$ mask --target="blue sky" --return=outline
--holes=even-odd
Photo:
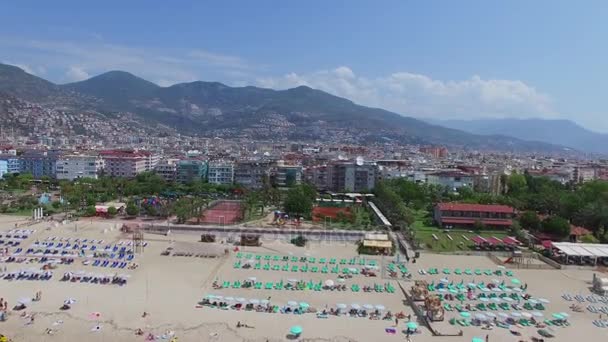
[[[163,85],[196,80],[219,81],[232,85],[256,85],[280,89],[305,84],[343,96],[362,104],[386,108],[407,115],[426,118],[547,117],[572,119],[589,128],[608,132],[607,112],[604,100],[608,81],[608,2],[604,1],[393,1],[220,1],[35,1],[21,0],[3,3],[0,13],[0,62],[18,65],[41,77],[60,83],[80,80],[109,70],[122,69]]]

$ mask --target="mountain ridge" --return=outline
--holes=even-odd
[[[246,136],[253,139],[334,140],[345,142],[397,141],[403,143],[429,145],[444,145],[474,149],[518,151],[539,151],[562,152],[565,148],[549,144],[532,142],[499,135],[489,136],[471,134],[460,130],[443,127],[378,108],[373,108],[359,105],[350,100],[312,88],[304,86],[283,90],[276,90],[251,86],[233,87],[217,82],[198,81],[162,87],[130,73],[122,71],[110,71],[79,82],[57,85],[22,71],[18,72],[12,67],[8,68],[9,72],[2,72],[5,68],[0,66],[0,79],[10,79],[10,86],[5,85],[3,90],[28,100],[44,99],[55,106],[92,109],[102,113],[113,112],[131,112],[145,122],[161,125],[189,134],[212,136],[241,137]]]
[[[575,149],[592,153],[599,153],[604,154],[608,153],[608,134],[592,131],[570,120],[564,119],[553,119],[531,118],[522,119],[516,118],[504,118],[502,119],[484,119],[462,120],[430,120],[429,122],[452,128],[466,131],[473,134],[499,134],[511,136],[519,139],[528,140],[534,139],[543,142],[566,146],[569,146]]]

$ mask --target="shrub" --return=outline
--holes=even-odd
[[[303,247],[306,245],[307,241],[307,239],[301,235],[298,236],[290,241],[293,244],[299,247]]]

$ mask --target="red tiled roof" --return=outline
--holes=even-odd
[[[474,236],[476,237],[472,237],[471,240],[472,241],[476,244],[488,243],[488,240],[480,236]]]
[[[485,205],[477,204],[455,203],[440,203],[436,205],[440,210],[461,211],[485,212],[498,213],[514,213],[514,208],[504,205]]]
[[[451,224],[474,224],[477,220],[481,221],[484,225],[493,225],[512,226],[512,220],[485,219],[460,218],[450,217],[448,218],[442,218],[441,220],[442,224],[446,223]]]
[[[493,245],[501,245],[505,243],[501,240],[497,238],[492,236],[492,237],[487,238],[488,242],[489,243]]]
[[[510,245],[518,245],[522,243],[513,237],[509,236],[506,237],[502,239],[503,242]]]
[[[541,244],[545,249],[548,249],[552,247],[552,241],[550,240],[543,240],[542,239]]]

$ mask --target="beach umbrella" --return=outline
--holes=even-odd
[[[69,305],[76,303],[76,300],[72,298],[70,298],[65,300],[64,299],[64,304]]]
[[[302,327],[300,326],[292,326],[290,329],[290,333],[294,335],[298,335],[302,333],[303,331]]]
[[[445,283],[449,283],[449,280],[447,278],[443,278],[439,280],[441,281],[439,282]]]
[[[345,304],[340,303],[335,306],[339,309],[346,309],[347,307],[347,305]]]
[[[502,292],[502,290],[500,288],[496,287],[495,287],[491,289],[493,290],[491,291],[498,292]]]
[[[513,302],[514,300],[514,299],[510,297],[507,297],[503,298],[503,300],[509,302]]]
[[[288,279],[288,282],[293,282],[291,283],[295,282],[299,282],[298,281],[297,279]]]
[[[486,287],[483,287],[482,289],[481,287],[481,291],[485,292],[489,292],[491,290]]]
[[[509,293],[514,291],[510,288],[506,288],[502,291],[506,292],[510,292]]]
[[[24,304],[29,304],[31,302],[31,298],[23,297],[25,298],[20,298],[18,301],[18,303],[22,304],[26,305]]]
[[[258,279],[255,277],[249,277],[248,280],[252,281],[256,281]]]
[[[265,299],[263,300],[262,300],[259,302],[263,305],[267,305],[271,302],[269,300]]]
[[[520,317],[522,317],[522,314],[518,312],[511,312],[511,316],[519,318]]]
[[[377,305],[376,304],[375,309],[379,311],[384,311],[385,309],[386,308],[382,305]]]
[[[514,284],[518,285],[522,283],[521,282],[519,279],[515,278],[511,278],[511,282]]]
[[[478,299],[483,302],[487,302],[491,299],[486,298],[488,297],[485,297]]]
[[[229,302],[231,302],[235,300],[235,298],[233,297],[226,297],[223,299]]]
[[[457,294],[459,292],[455,289],[450,289],[449,292],[455,294]]]
[[[408,322],[407,325],[406,325],[409,330],[417,330],[418,328],[418,327],[417,323],[413,322]]]
[[[501,265],[496,267],[499,269],[506,269],[506,267]]]
[[[486,320],[487,318],[487,316],[483,314],[479,313],[475,315],[475,318],[479,320]]]
[[[337,282],[342,283],[344,283],[346,280],[342,278],[339,278],[337,281]]]
[[[261,302],[257,299],[251,299],[250,298],[249,303],[256,305],[260,303]]]
[[[215,295],[211,294],[209,294],[205,296],[205,298],[210,300],[215,298]]]
[[[512,291],[518,292],[522,292],[524,291],[520,288],[513,288]]]
[[[548,303],[550,303],[550,301],[544,298],[542,298],[538,299],[539,302],[547,304]]]
[[[369,304],[365,304],[364,306],[363,304],[363,308],[367,310],[371,310],[374,309],[374,306]]]
[[[503,318],[509,318],[509,315],[503,312],[499,313],[498,312],[498,316],[502,317]]]
[[[225,298],[223,296],[219,295],[214,297],[216,298],[214,299],[218,300],[222,300]]]
[[[464,312],[460,312],[460,315],[464,318],[468,318],[472,315],[468,312],[462,311]]]
[[[475,288],[477,285],[476,284],[471,282],[472,283],[468,283],[468,287]]]
[[[440,292],[447,292],[447,289],[443,288],[441,288],[436,291]]]
[[[325,286],[329,287],[334,286],[334,281],[332,280],[326,280],[325,282]]]
[[[485,312],[485,315],[492,318],[496,318],[497,317],[496,314],[495,314],[491,312],[487,312],[486,314]]]
[[[481,338],[477,337],[473,337],[471,341],[472,342],[483,342],[485,341]]]
[[[495,297],[491,299],[492,301],[497,302],[501,302],[502,300],[502,299],[498,297]]]
[[[528,302],[532,304],[537,304],[540,302],[537,300],[533,299],[529,299]]]
[[[304,302],[300,302],[299,304],[300,308],[305,309],[307,309],[311,306],[308,303]]]
[[[552,313],[552,317],[559,320],[563,320],[564,319],[564,315],[563,317],[562,315],[558,313],[554,313],[553,315]]]
[[[564,312],[560,312],[559,314],[565,318],[568,318],[570,315]]]
[[[533,315],[531,313],[527,312],[523,312],[520,314],[524,317],[529,319],[533,317]]]
[[[290,306],[294,307],[298,305],[298,303],[294,301],[289,301],[288,300],[287,305]]]
[[[535,317],[542,317],[544,316],[543,313],[542,313],[538,311],[534,311],[536,312],[532,312],[532,315]]]
[[[360,310],[361,308],[362,307],[358,304],[354,303],[355,304],[351,304],[351,307],[356,310]]]
[[[492,282],[496,283],[496,284],[500,283],[500,280],[495,278],[491,280],[493,281]]]

